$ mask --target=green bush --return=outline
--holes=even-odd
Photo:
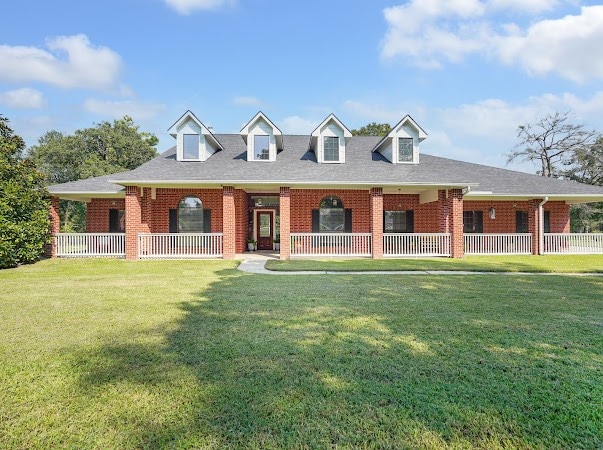
[[[21,154],[25,146],[24,141],[7,126],[8,119],[0,115],[0,268],[14,267],[21,264],[34,262],[43,255],[45,245],[50,239],[50,221],[48,215],[49,203],[47,199],[48,194],[44,187],[44,178],[31,161],[22,158]]]

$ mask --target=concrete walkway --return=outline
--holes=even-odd
[[[561,273],[539,272],[495,272],[461,271],[359,271],[276,271],[265,269],[266,262],[271,259],[278,259],[278,254],[265,252],[256,252],[236,255],[236,259],[242,260],[238,267],[238,269],[244,272],[256,274],[277,275],[379,275],[389,275],[393,274],[398,275],[498,275],[545,276],[554,276],[603,277],[603,273]]]

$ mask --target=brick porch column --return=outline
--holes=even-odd
[[[56,257],[56,239],[55,235],[60,232],[59,198],[55,196],[52,196],[49,211],[49,216],[51,223],[51,227],[50,231],[51,237],[51,242],[45,246],[45,256],[50,257]]]
[[[223,225],[222,229],[223,235],[223,259],[234,259],[236,252],[236,220],[235,197],[235,190],[233,186],[223,186]]]
[[[449,204],[446,190],[438,190],[438,205],[437,209],[438,217],[437,216],[438,223],[438,227],[437,229],[439,233],[450,233],[449,218]]]
[[[280,260],[286,260],[290,259],[290,253],[291,241],[290,237],[291,227],[291,210],[290,187],[280,187],[280,244]]]
[[[463,194],[461,189],[453,189],[448,192],[449,215],[451,238],[451,258],[462,258],[464,255],[463,219]]]
[[[142,205],[139,188],[135,186],[126,186],[125,209],[125,215],[126,235],[125,239],[126,255],[126,260],[134,260],[138,259],[138,235],[142,230]]]
[[[383,259],[383,189],[379,187],[371,188],[371,202],[370,206],[371,222],[372,244],[372,259]]]
[[[533,199],[528,202],[528,231],[532,237],[532,255],[539,255],[539,239],[538,224],[539,220],[538,213],[538,206],[541,200],[537,199]]]

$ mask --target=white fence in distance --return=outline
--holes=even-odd
[[[223,233],[143,233],[138,235],[138,257],[141,259],[187,259],[220,258],[223,256]]]
[[[383,251],[384,257],[417,256],[450,256],[451,252],[451,235],[448,233],[385,233],[383,236]]]
[[[532,235],[528,233],[514,233],[490,234],[466,233],[464,236],[464,253],[468,255],[503,255],[532,254]]]
[[[110,257],[121,258],[125,257],[125,233],[59,233],[54,236],[56,248],[56,257]]]
[[[371,233],[291,233],[291,257],[309,257],[313,256],[326,257],[368,257],[372,256],[372,238]]]
[[[596,234],[584,233],[546,233],[544,237],[543,254],[603,254],[603,233]]]

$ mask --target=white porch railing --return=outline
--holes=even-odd
[[[121,233],[59,233],[55,235],[56,247],[56,257],[114,257],[121,258],[125,257],[125,234]]]
[[[450,247],[451,237],[449,233],[385,233],[383,236],[383,245],[384,257],[413,256],[450,256]]]
[[[370,257],[372,254],[372,237],[370,233],[291,233],[291,256],[329,256]]]
[[[223,254],[223,233],[217,233],[146,233],[138,235],[138,255],[140,259],[189,259],[212,258],[220,258]]]
[[[532,254],[532,235],[528,233],[488,234],[480,234],[468,233],[464,235],[464,253],[468,255],[477,254],[499,255],[504,254],[508,255],[515,254]]]
[[[545,233],[544,237],[543,254],[603,254],[603,234],[571,233]]]

